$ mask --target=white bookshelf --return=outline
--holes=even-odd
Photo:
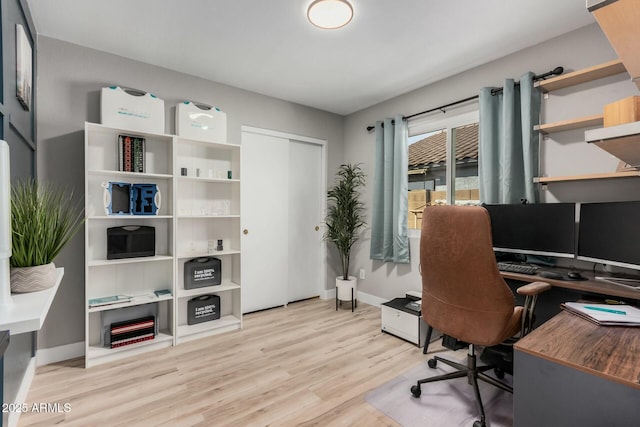
[[[176,203],[176,296],[175,300],[176,326],[176,343],[182,342],[242,328],[242,317],[240,297],[240,263],[241,259],[240,238],[240,145],[208,142],[176,137],[176,153],[174,166]],[[189,260],[204,257],[214,257],[220,259],[222,280],[220,285],[191,289],[184,289],[184,266]],[[220,299],[220,319],[188,325],[188,300],[210,294],[218,295]],[[223,250],[209,251],[209,240],[217,246],[218,239],[223,241]]]
[[[113,128],[99,124],[85,123],[85,214],[87,220],[85,226],[85,366],[89,367],[127,357],[147,351],[173,345],[174,341],[175,248],[174,235],[175,230],[173,161],[175,144],[173,135],[153,134]],[[144,306],[148,304],[157,304],[157,324],[160,332],[151,340],[112,349],[102,345],[103,329],[101,317],[115,310]],[[104,208],[104,182],[146,183],[156,184],[161,194],[161,202],[157,215],[108,215]],[[155,230],[155,256],[117,259],[107,259],[107,228],[126,225],[152,226]],[[123,172],[118,169],[118,137],[122,134],[145,138],[145,173]],[[131,301],[96,307],[89,307],[89,299],[125,294],[132,297]],[[157,297],[153,291],[169,289],[171,294]]]

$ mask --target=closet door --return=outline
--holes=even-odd
[[[242,161],[243,167],[241,183],[242,252],[242,293],[243,313],[285,305],[290,302],[320,295],[325,281],[324,244],[322,240],[322,226],[324,207],[324,176],[323,145],[277,136],[272,131],[267,134],[242,130]]]
[[[241,157],[243,165],[241,183],[242,262],[241,269],[242,309],[243,313],[285,305],[287,301],[288,283],[288,211],[289,199],[288,184],[289,178],[287,164],[289,157],[289,139],[243,132],[241,144]]]
[[[289,260],[289,271],[288,302],[295,301],[318,296],[323,288],[324,272],[324,244],[322,239],[323,227],[324,197],[322,151],[322,146],[313,143],[291,140],[290,145],[289,168]]]

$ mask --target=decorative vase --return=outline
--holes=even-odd
[[[357,278],[354,276],[348,276],[348,280],[344,280],[342,275],[341,276],[336,277],[337,296],[337,299],[341,301],[352,301],[352,297],[355,301],[357,298]],[[353,294],[351,293],[353,289]]]
[[[51,288],[55,285],[57,277],[55,265],[53,262],[48,264],[29,267],[12,267],[10,270],[10,285],[12,293],[24,293],[40,291]]]

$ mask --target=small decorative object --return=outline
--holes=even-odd
[[[196,177],[200,177],[200,169],[198,168],[196,168]]]
[[[183,168],[185,167],[181,168],[181,176],[187,176],[187,168]]]
[[[232,179],[232,171],[230,170],[228,171],[227,172],[227,177],[228,179]]]
[[[219,251],[223,251],[223,240],[219,239],[218,241],[217,239],[217,245],[216,250]]]
[[[208,253],[213,253],[216,249],[215,241],[213,240],[208,240],[208,244],[207,249],[208,247]]]
[[[79,203],[73,200],[73,193],[68,193],[52,185],[40,184],[34,180],[16,182],[11,189],[11,222],[12,244],[10,283],[12,292],[21,293],[47,289],[55,285],[56,275],[53,261],[62,249],[81,227],[84,221],[84,215]]]

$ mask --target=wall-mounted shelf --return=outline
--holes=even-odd
[[[538,125],[534,126],[534,130],[537,130],[546,135],[550,133],[571,130],[594,126],[602,126],[603,122],[603,114],[595,115],[551,123]]]
[[[640,177],[640,171],[636,170],[632,171],[616,172],[609,173],[587,174],[568,176],[542,177],[538,177],[534,178],[534,182],[544,184],[556,182],[577,181],[585,180],[604,179],[622,178],[633,177]]]
[[[585,69],[579,70],[552,78],[536,82],[535,86],[546,92],[557,90],[575,85],[626,72],[624,65],[620,60],[616,59],[605,63],[596,65]]]
[[[640,165],[640,122],[632,122],[619,125],[590,130],[585,132],[585,141],[589,143],[594,143],[600,148],[608,152],[631,166],[636,166]]]

